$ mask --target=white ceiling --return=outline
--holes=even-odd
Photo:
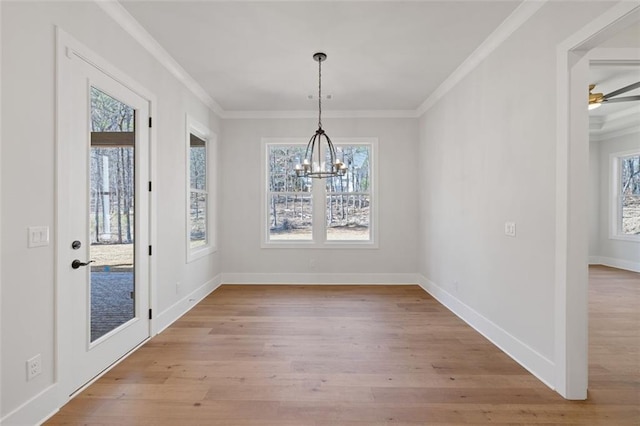
[[[640,129],[640,101],[631,101],[616,103],[605,103],[599,108],[589,111],[591,135],[596,137],[629,129]],[[627,63],[600,61],[590,64],[590,82],[596,85],[593,92],[606,94],[640,81],[640,61],[625,61]],[[599,45],[598,48],[625,48],[640,49],[640,22],[637,22],[621,30],[610,38]],[[615,96],[622,97],[640,95],[640,88]]]
[[[627,86],[633,83],[640,82],[640,64],[625,64],[598,63],[590,65],[590,76],[592,84],[597,84],[592,93],[600,93],[607,94]],[[604,116],[620,112],[636,105],[640,105],[640,101],[632,101],[632,102],[603,104],[600,108],[595,109],[590,112],[590,116]],[[640,88],[615,96],[618,98],[636,95],[640,95]]]
[[[120,1],[126,9],[225,111],[281,111],[314,110],[318,105],[307,96],[317,94],[317,63],[312,60],[313,52],[322,51],[329,55],[322,68],[323,94],[331,94],[333,99],[322,103],[324,108],[330,110],[416,110],[433,92],[500,24],[520,4],[520,0],[476,1],[418,1],[402,2],[380,1],[141,1]]]

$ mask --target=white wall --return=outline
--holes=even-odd
[[[589,255],[593,263],[633,270],[640,271],[640,241],[628,241],[610,238],[610,232],[612,220],[612,214],[610,205],[612,181],[612,167],[610,155],[617,153],[640,149],[640,132],[634,132],[622,136],[612,137],[590,142],[590,155],[595,159],[590,164],[590,171],[591,193],[595,200],[595,210],[591,210],[592,216],[590,228],[595,228],[595,236],[590,231],[590,248]],[[597,179],[597,184],[594,185],[593,181]]]
[[[286,279],[283,274],[313,274],[325,272],[348,274],[382,274],[383,278],[402,279],[402,274],[414,274],[417,269],[417,189],[420,170],[417,161],[418,128],[416,119],[323,119],[323,127],[333,139],[353,137],[377,137],[379,145],[378,158],[379,210],[379,249],[289,249],[261,248],[261,155],[261,138],[300,137],[305,143],[317,127],[317,119],[281,119],[225,120],[221,156],[223,178],[221,187],[222,219],[222,245],[225,279],[259,282],[275,277]],[[344,275],[344,283],[354,282],[355,277]],[[313,277],[311,281],[320,282],[327,277]],[[315,259],[315,268],[310,268],[309,261]]]
[[[598,141],[590,140],[589,145],[589,255],[590,259],[599,256],[600,248],[599,249],[600,207],[600,189],[601,185],[600,176],[600,146]]]
[[[488,335],[506,351],[546,382],[553,386],[555,382],[554,349],[555,324],[554,311],[556,160],[556,46],[611,5],[602,3],[549,2],[440,101],[424,115],[420,125],[420,160],[424,165],[420,180],[420,249],[419,270],[428,286],[481,331]],[[514,239],[503,234],[506,221],[517,222],[517,235]]]
[[[156,298],[156,317],[166,311],[173,316],[178,310],[167,311],[182,298],[220,273],[219,257],[217,253],[187,265],[185,261],[185,117],[187,113],[219,133],[219,122],[208,109],[97,6],[92,2],[1,2],[2,60],[2,165],[1,172],[2,262],[1,343],[2,351],[0,416],[9,424],[24,415],[35,415],[32,407],[26,406],[9,420],[5,416],[41,393],[45,394],[55,388],[54,367],[55,334],[54,255],[55,237],[54,226],[55,70],[55,28],[56,24],[157,96],[157,115],[154,119],[158,137],[152,144],[157,153],[157,179],[154,183],[157,199],[157,240],[153,243],[157,272],[152,284]],[[52,239],[48,247],[27,249],[26,228],[34,225],[50,226]],[[42,354],[43,374],[27,383],[25,361],[36,354]],[[182,282],[181,294],[176,294],[176,281]],[[55,409],[40,403],[40,409]]]

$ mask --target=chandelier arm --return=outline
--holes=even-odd
[[[333,168],[336,162],[337,156],[337,154],[335,148],[331,140],[327,134],[325,133],[324,135],[327,141],[327,146],[328,144],[330,155],[331,165]]]
[[[317,134],[317,133],[313,135],[312,136],[307,145],[304,158],[309,160],[310,164],[311,163],[311,159],[314,145],[315,145],[315,141]],[[311,155],[308,154],[311,153]]]

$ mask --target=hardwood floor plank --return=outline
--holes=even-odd
[[[596,266],[591,268],[590,305],[590,384],[588,401],[565,401],[417,286],[223,286],[68,403],[46,425],[315,426],[382,426],[523,424],[540,425],[640,425],[640,275]]]

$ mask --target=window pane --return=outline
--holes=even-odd
[[[135,228],[135,110],[130,106],[108,95],[95,87],[91,87],[91,141],[89,179],[90,190],[89,209],[89,233],[90,237],[89,258],[94,262],[90,267],[90,314],[91,320],[90,341],[93,342],[120,326],[135,318],[135,252],[134,248]]]
[[[622,233],[626,235],[640,235],[640,155],[635,155],[621,158],[621,180],[620,184],[621,204],[621,210],[620,214],[622,223]]]
[[[130,106],[114,98],[92,86],[90,90],[91,102],[91,132],[134,132],[134,109]]]
[[[278,195],[272,194],[269,199],[269,240],[312,240],[312,203],[310,194],[290,195]]]
[[[195,248],[206,245],[207,241],[206,231],[207,217],[207,195],[203,193],[191,192],[190,199],[190,222],[191,226],[190,235],[190,247]]]
[[[331,195],[327,197],[327,240],[339,241],[340,240],[370,240],[369,222],[370,214],[370,197],[367,195],[353,195],[343,194],[341,195]]]
[[[305,154],[306,146],[302,145],[295,145],[291,146],[269,146],[269,192],[309,192],[311,188],[311,178],[300,178],[295,175],[295,164],[301,164]]]
[[[622,200],[622,232],[626,235],[640,235],[640,196],[624,196]]]
[[[206,142],[203,140],[191,134],[190,139],[190,188],[195,189],[206,190]]]
[[[337,158],[347,165],[347,171],[345,175],[341,177],[335,177],[331,179],[327,179],[326,183],[328,192],[368,192],[370,188],[370,146],[358,145],[350,146],[336,146],[336,152]],[[327,153],[327,162],[330,158]]]

